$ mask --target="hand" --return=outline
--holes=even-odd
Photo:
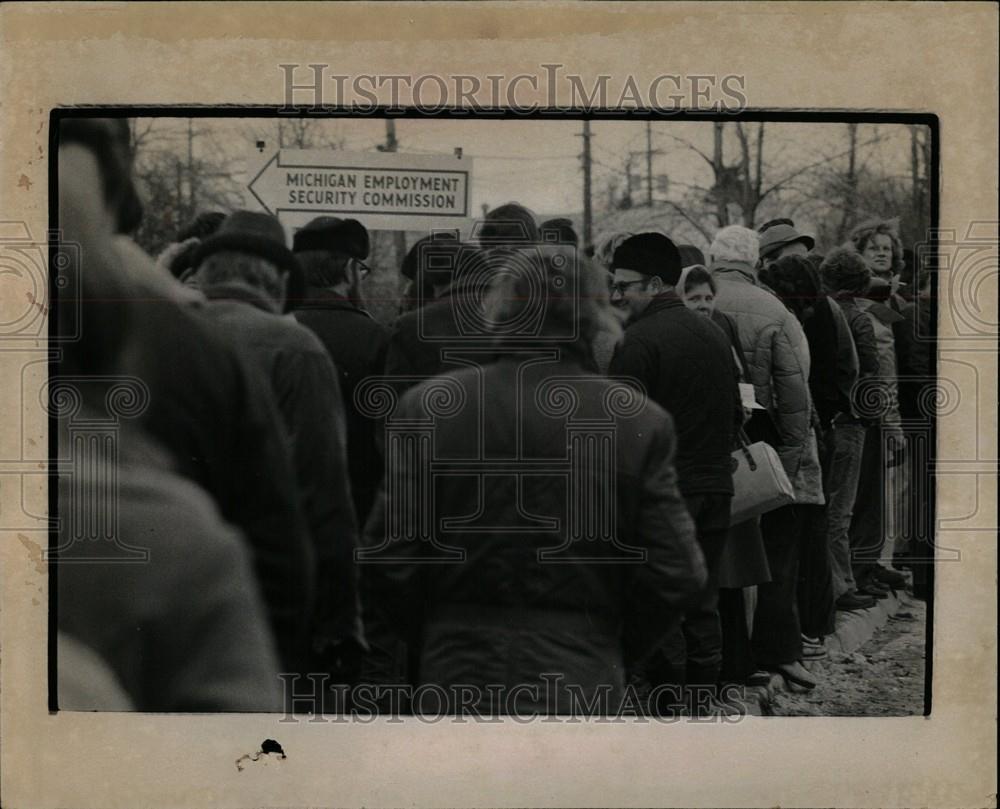
[[[906,456],[906,443],[902,436],[894,435],[889,435],[889,440],[887,443],[887,449],[886,468],[893,468],[902,464]]]
[[[191,246],[199,243],[199,238],[193,237],[182,242],[169,244],[161,253],[156,260],[156,269],[170,273],[170,268],[176,258],[183,252]]]

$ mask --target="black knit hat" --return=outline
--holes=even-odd
[[[370,251],[370,241],[367,229],[356,219],[342,219],[330,216],[321,216],[312,220],[293,235],[293,249],[294,253],[317,250],[345,254],[360,261],[366,260]]]
[[[681,255],[675,243],[664,235],[652,232],[632,236],[617,246],[612,257],[610,269],[629,269],[646,275],[659,277],[667,284],[672,286],[678,283],[683,268]]]
[[[196,268],[208,257],[218,252],[229,251],[254,255],[274,263],[281,270],[289,273],[288,302],[298,300],[304,293],[304,276],[298,261],[286,245],[285,232],[277,218],[268,214],[241,210],[230,214],[222,223],[217,231],[199,244],[192,258],[191,266]]]
[[[695,265],[706,265],[704,253],[697,247],[690,244],[679,244],[677,248],[681,257],[682,267],[687,267]]]

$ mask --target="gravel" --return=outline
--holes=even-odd
[[[774,693],[771,709],[776,716],[895,716],[922,715],[924,707],[926,606],[923,602],[904,596],[899,609],[871,639],[856,651],[848,653],[831,652],[829,658],[810,664],[810,669],[821,683],[812,691],[792,692],[782,689]]]

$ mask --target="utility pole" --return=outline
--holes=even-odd
[[[590,141],[592,137],[589,120],[585,119],[583,123],[583,131],[581,136],[583,140],[582,166],[583,170],[583,248],[589,247],[592,242],[592,219],[591,196],[591,146]]]
[[[653,204],[652,160],[653,151],[652,146],[652,142],[651,121],[646,121],[646,158],[647,180],[647,206],[652,208]]]
[[[193,146],[195,134],[193,130],[193,119],[188,118],[187,133],[187,155],[188,201],[186,213],[186,218],[191,220],[195,216],[197,205],[197,179],[194,165],[193,150]]]
[[[387,118],[385,122],[386,126],[386,140],[384,145],[380,150],[386,152],[396,152],[398,148],[399,144],[396,134],[395,120],[391,118]],[[394,250],[396,257],[396,264],[397,268],[401,266],[407,252],[405,232],[396,229],[393,233]]]

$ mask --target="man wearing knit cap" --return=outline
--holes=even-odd
[[[305,295],[301,301],[293,304],[295,319],[315,333],[331,356],[337,368],[347,425],[347,450],[353,500],[360,526],[367,518],[381,474],[381,463],[375,440],[375,422],[358,411],[354,403],[355,388],[363,378],[383,373],[389,331],[362,307],[360,283],[369,270],[364,263],[370,253],[369,236],[365,227],[356,220],[321,215],[294,234],[293,250],[303,270]]]
[[[733,491],[729,460],[735,432],[742,420],[738,386],[727,337],[717,325],[686,308],[674,289],[682,272],[681,254],[670,239],[658,233],[639,233],[616,247],[610,264],[615,275],[611,303],[628,311],[629,324],[609,368],[609,376],[631,378],[674,417],[678,434],[677,468],[680,488],[696,526],[698,542],[705,556],[710,578],[701,602],[685,614],[682,629],[663,651],[657,671],[647,672],[651,679],[687,685],[688,706],[698,713],[714,709],[714,691],[721,667],[722,651],[718,604],[717,568],[729,526],[730,501]]]

